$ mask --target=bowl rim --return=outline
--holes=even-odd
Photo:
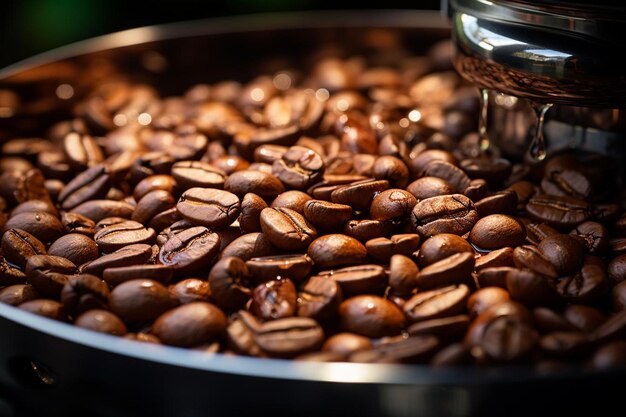
[[[428,365],[368,364],[340,362],[326,363],[215,354],[170,346],[141,343],[115,336],[94,332],[34,314],[0,302],[0,318],[31,330],[87,348],[155,363],[212,372],[262,378],[331,383],[431,385],[477,385],[528,382],[539,379],[552,380],[611,376],[615,374],[623,376],[623,370],[591,370],[574,368],[552,373],[542,373],[529,366],[470,367],[436,368]],[[182,39],[187,37],[242,33],[264,30],[273,31],[300,29],[343,28],[388,28],[449,29],[449,22],[440,12],[428,10],[339,10],[328,11],[262,13],[186,21],[135,28],[95,37],[56,48],[19,61],[0,70],[0,81],[23,72],[48,64],[89,54],[156,41]]]

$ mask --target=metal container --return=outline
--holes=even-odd
[[[315,416],[356,415],[365,417],[561,415],[570,412],[598,414],[615,408],[621,399],[617,392],[623,389],[626,370],[592,371],[578,368],[542,371],[526,367],[437,369],[415,365],[380,365],[341,363],[318,363],[228,356],[140,343],[91,332],[0,304],[0,411],[8,415],[89,416]],[[192,84],[236,77],[245,80],[259,73],[258,60],[276,55],[278,62],[307,62],[312,52],[324,45],[343,45],[349,53],[366,53],[373,48],[389,52],[388,60],[401,47],[419,54],[435,42],[451,36],[445,20],[435,13],[419,11],[379,11],[364,13],[313,13],[230,18],[137,29],[90,40],[45,54],[0,71],[0,114],[19,127],[22,134],[36,133],[64,115],[74,98],[80,97],[95,82],[116,75],[153,84],[165,95],[181,92]],[[5,138],[4,121],[0,118],[0,140]],[[58,106],[59,100],[67,100],[67,106]]]

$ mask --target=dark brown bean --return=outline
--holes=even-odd
[[[409,170],[405,163],[400,159],[396,157],[387,155],[384,155],[377,158],[372,168],[372,176],[377,179],[389,181],[390,186],[396,188],[404,188],[408,184],[409,176]]]
[[[40,296],[33,286],[26,284],[16,284],[3,288],[0,292],[0,302],[3,303],[14,306],[17,306],[25,302],[34,300],[40,298]]]
[[[510,299],[509,293],[505,290],[498,287],[492,286],[490,287],[482,288],[473,293],[469,298],[467,304],[467,310],[471,318],[475,318],[492,306],[499,303]]]
[[[579,224],[589,220],[592,214],[591,208],[587,202],[572,197],[543,195],[534,197],[529,200],[526,206],[529,216],[538,221],[547,223],[552,226],[559,228],[571,229]]]
[[[420,248],[418,258],[420,267],[424,267],[458,253],[474,253],[474,249],[472,247],[466,240],[455,234],[441,233],[442,234],[437,234],[425,240]]]
[[[307,202],[313,199],[306,193],[301,191],[295,190],[290,190],[285,192],[278,195],[271,203],[270,207],[275,208],[287,208],[295,211],[301,214],[304,214],[304,208]]]
[[[150,245],[144,244],[136,244],[126,246],[109,254],[104,255],[93,261],[81,266],[81,272],[98,276],[102,276],[104,270],[108,268],[128,266],[131,265],[138,265],[147,262],[152,253],[152,249]]]
[[[185,304],[196,301],[211,301],[211,290],[208,281],[195,278],[189,278],[178,282],[174,285],[170,286],[169,290],[178,300],[180,304]]]
[[[220,246],[220,236],[206,228],[201,226],[196,226],[182,231],[168,239],[161,248],[159,254],[159,260],[162,264],[167,265],[180,272],[194,272],[209,264],[217,256]]]
[[[306,248],[313,240],[317,238],[317,231],[306,220],[303,216],[294,210],[281,208],[277,209],[271,208],[266,208],[261,212],[260,221],[263,232],[271,243],[276,247],[287,250],[296,250]]]
[[[397,234],[399,235],[394,235],[389,238],[381,237],[368,240],[365,244],[368,254],[380,262],[387,263],[391,258],[395,254],[407,256],[411,256],[419,247],[421,239],[418,234]]]
[[[197,225],[213,228],[223,228],[229,225],[235,221],[239,215],[241,206],[239,199],[236,195],[229,192],[217,189],[205,188],[191,188],[182,194],[176,206],[177,209],[183,217]]]
[[[381,292],[387,284],[387,276],[383,267],[378,265],[370,264],[354,266],[327,271],[320,272],[318,276],[325,276],[337,282],[341,288],[343,295],[347,297],[354,295],[371,293],[375,294]]]
[[[235,239],[223,249],[219,255],[219,259],[222,259],[226,257],[237,257],[245,261],[255,257],[271,256],[272,255],[277,254],[277,250],[269,241],[264,233],[249,233]]]
[[[417,203],[417,199],[412,194],[407,191],[399,189],[389,189],[380,193],[374,198],[370,207],[370,215],[372,219],[384,221],[391,220],[399,221],[407,218]]]
[[[242,259],[234,257],[225,257],[216,263],[211,270],[208,278],[211,294],[217,305],[225,309],[229,310],[241,308],[249,299],[252,293],[251,286],[251,278],[250,273],[245,263]]]
[[[162,314],[153,324],[151,332],[159,338],[163,343],[176,346],[188,347],[197,346],[217,339],[225,333],[227,325],[227,319],[224,313],[218,308],[212,304],[205,302],[193,302],[175,308]]]
[[[558,295],[553,281],[548,277],[529,270],[525,270],[513,269],[507,273],[506,283],[508,292],[513,300],[520,301],[528,305],[551,305],[558,304]]]
[[[332,202],[335,203],[351,206],[355,211],[368,211],[371,205],[371,203],[376,194],[389,188],[389,182],[385,180],[366,179],[366,180],[357,181],[350,184],[341,186],[332,192],[331,197]]]
[[[323,159],[318,153],[311,149],[299,146],[292,146],[278,159],[273,162],[272,172],[283,184],[292,189],[304,190],[321,179],[325,167]]]
[[[155,281],[144,279],[138,279],[125,282],[113,289],[110,296],[110,310],[127,323],[145,322],[153,320],[169,309],[176,305],[176,300],[171,296],[166,287]]]
[[[79,214],[90,219],[95,222],[98,222],[105,218],[116,217],[127,219],[130,219],[135,208],[135,206],[124,201],[104,200],[88,200],[72,209],[72,212]]]
[[[337,282],[326,276],[312,276],[302,288],[302,291],[298,294],[297,303],[297,315],[303,317],[309,317],[319,321],[326,321],[336,316],[343,297],[341,288]]]
[[[354,238],[341,234],[328,234],[320,237],[314,240],[309,246],[307,253],[317,266],[324,268],[363,263],[367,255],[367,251],[364,245]]]
[[[609,248],[609,233],[606,227],[600,223],[588,221],[578,225],[577,227],[570,232],[570,234],[584,239],[588,253],[595,255],[600,255],[605,253]]]
[[[562,297],[571,302],[582,303],[590,303],[600,300],[608,291],[608,282],[603,261],[599,258],[590,255],[582,256],[583,260],[583,265],[580,270],[574,272],[572,275],[560,278],[556,286],[557,290]]]
[[[284,185],[273,175],[258,171],[245,170],[232,173],[225,182],[224,189],[241,197],[248,193],[253,193],[263,198],[274,198],[279,194],[285,191]]]
[[[543,256],[537,247],[533,245],[525,245],[514,248],[513,258],[515,265],[519,268],[528,268],[535,272],[549,277],[556,278],[558,274],[553,264]]]
[[[161,190],[169,192],[171,194],[175,194],[177,184],[173,177],[169,175],[160,174],[158,175],[152,175],[145,178],[136,185],[133,191],[133,196],[136,201],[140,201],[145,195],[152,191]]]
[[[362,242],[363,242],[380,237],[390,236],[395,230],[391,221],[385,221],[366,219],[362,219],[360,220],[349,220],[344,226],[343,231],[345,235],[352,237]]]
[[[383,298],[373,295],[360,295],[348,299],[342,302],[339,309],[342,330],[369,337],[378,337],[389,336],[397,334],[401,331],[405,323],[405,318],[403,312],[393,303]]]
[[[306,219],[317,228],[325,230],[331,230],[343,227],[346,222],[352,218],[352,207],[348,205],[332,203],[327,201],[319,200],[310,200],[305,203],[303,213]]]
[[[133,265],[114,267],[109,267],[103,270],[102,275],[103,279],[110,285],[114,287],[122,283],[130,280],[144,278],[153,280],[163,284],[167,284],[173,278],[174,272],[170,266],[158,264],[148,264],[146,265]]]
[[[238,219],[241,231],[245,233],[261,232],[260,218],[260,214],[262,210],[268,207],[266,202],[262,198],[255,194],[251,193],[244,194],[241,204],[241,213]]]
[[[526,231],[524,225],[512,217],[499,214],[494,214],[482,218],[476,222],[470,233],[469,240],[479,248],[490,250],[499,249],[505,247],[514,247],[523,244],[526,238]]]
[[[63,305],[56,301],[48,299],[37,299],[35,300],[27,301],[19,305],[18,308],[53,320],[66,322],[68,319],[66,314],[63,309]]]
[[[434,335],[424,335],[422,336],[411,336],[407,338],[399,337],[388,342],[377,345],[371,350],[356,352],[350,355],[349,361],[353,362],[374,363],[422,363],[427,362],[439,346],[439,341]]]
[[[108,301],[110,296],[110,292],[106,283],[96,276],[87,274],[69,276],[61,292],[61,302],[63,303],[65,311],[72,316],[76,317],[85,312],[92,309],[108,309]]]
[[[412,218],[413,224],[419,234],[424,237],[428,237],[442,233],[449,233],[458,235],[462,235],[470,231],[478,219],[478,215],[471,200],[463,195],[456,194],[434,197],[422,200],[415,205],[412,214]]]
[[[441,178],[426,176],[428,177],[423,177],[416,180],[407,186],[406,190],[410,192],[418,201],[432,197],[456,193],[455,192],[455,188],[445,180]]]
[[[252,292],[252,296],[251,309],[257,316],[264,320],[272,320],[294,316],[296,312],[297,302],[297,296],[296,289],[292,281],[287,278],[282,278],[268,281],[258,285]]]
[[[415,323],[408,327],[407,331],[409,335],[413,336],[422,335],[431,335],[436,336],[439,340],[448,342],[461,339],[469,326],[470,322],[469,316],[465,315],[458,315],[455,316],[426,320]]]
[[[471,274],[474,268],[475,261],[473,253],[462,252],[450,256],[427,266],[420,270],[416,278],[416,283],[419,288],[433,288],[447,286],[454,284],[468,283],[471,279]]]
[[[411,297],[405,304],[403,308],[407,318],[411,322],[415,322],[457,315],[463,313],[470,293],[469,288],[465,285],[461,284],[418,293]]]
[[[344,333],[338,333],[329,337],[324,343],[322,350],[328,352],[333,352],[338,353],[344,356],[348,356],[353,353],[360,351],[372,349],[373,345],[369,338],[352,333],[342,332]]]
[[[456,193],[461,193],[470,186],[470,178],[460,169],[451,163],[440,160],[433,160],[426,165],[422,171],[421,176],[430,176],[443,179],[449,183],[454,189]]]
[[[119,317],[107,310],[93,309],[83,313],[78,317],[76,319],[74,324],[79,327],[103,333],[105,333],[117,336],[123,336],[127,333],[127,329],[125,325]]]
[[[513,190],[505,190],[483,198],[474,203],[475,205],[480,217],[496,214],[510,214],[515,212],[518,202],[518,196]]]
[[[44,244],[31,234],[21,229],[9,229],[2,235],[1,248],[5,259],[22,268],[24,268],[27,261],[31,256],[45,254],[46,250]]]
[[[292,317],[269,321],[261,325],[255,335],[255,340],[259,347],[269,355],[281,357],[291,357],[315,350],[321,346],[324,338],[324,333],[322,329],[316,321],[312,319],[304,317]]]
[[[135,244],[150,244],[155,240],[156,234],[154,229],[144,227],[141,223],[129,220],[124,222],[105,227],[97,231],[94,236],[94,239],[100,249],[106,253],[110,253],[120,249],[125,246]]]
[[[607,269],[607,273],[610,280],[613,284],[616,284],[626,280],[626,254],[624,254],[616,257],[611,260],[608,265]]]
[[[63,209],[69,210],[87,201],[105,197],[111,186],[110,170],[105,164],[97,164],[78,175],[67,184],[59,194],[59,201]]]
[[[55,298],[59,296],[63,287],[67,281],[69,275],[73,274],[76,270],[76,265],[67,259],[56,256],[44,255],[34,255],[29,258],[25,267],[25,272],[29,283],[40,293],[44,296]]]
[[[207,188],[223,188],[226,178],[226,173],[210,164],[199,161],[181,161],[175,163],[172,167],[171,174],[177,185],[182,189],[187,189],[196,187]]]
[[[282,277],[288,278],[297,283],[303,281],[309,274],[313,266],[313,261],[307,254],[300,255],[282,255],[262,257],[258,257],[245,261],[251,275],[252,280],[258,283],[264,282]]]
[[[626,342],[622,341],[616,341],[614,342],[608,343],[597,350],[592,357],[592,365],[594,369],[604,370],[613,369],[626,366]]]
[[[4,226],[3,232],[13,229],[20,229],[30,234],[45,244],[50,243],[57,239],[63,234],[64,230],[63,226],[57,217],[49,213],[43,212],[24,212],[11,217]]]
[[[99,257],[99,253],[98,246],[94,240],[87,236],[81,234],[71,233],[65,235],[54,241],[48,250],[48,254],[65,258],[77,265],[82,265]]]
[[[95,230],[95,222],[88,218],[80,214],[73,212],[64,212],[61,217],[61,221],[67,233],[78,233],[82,234],[86,236],[93,237]]]

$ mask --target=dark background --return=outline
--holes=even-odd
[[[232,15],[284,11],[359,9],[440,9],[440,0],[421,0],[405,1],[387,0],[373,4],[366,2],[335,0],[157,0],[148,1],[140,0],[0,0],[0,68],[43,51],[95,36],[130,28],[148,25],[205,18]]]

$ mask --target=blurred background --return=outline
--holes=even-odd
[[[335,0],[155,0],[150,1],[140,0],[0,0],[0,68],[41,52],[76,41],[112,32],[141,26],[230,15],[284,11],[360,9],[374,9],[378,8],[393,9],[439,9],[441,0],[415,0],[411,2],[406,1],[386,0],[375,6],[368,2],[360,3],[360,6],[354,6],[355,1]]]

